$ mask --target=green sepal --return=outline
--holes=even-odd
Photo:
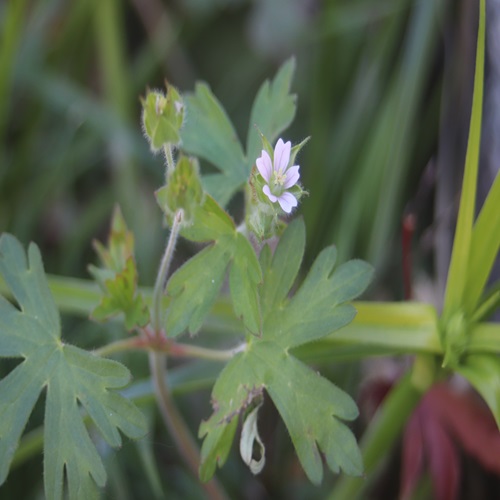
[[[290,158],[289,162],[289,166],[293,166],[295,162],[296,158],[298,154],[301,150],[308,142],[310,140],[310,136],[308,137],[307,137],[298,144],[297,144],[291,148]]]

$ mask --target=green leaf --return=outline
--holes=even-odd
[[[467,275],[466,294],[464,299],[466,311],[471,314],[476,308],[482,295],[489,275],[500,248],[500,175],[497,174],[495,181],[489,192],[473,229],[472,234],[469,263],[467,270]]]
[[[166,185],[156,191],[155,195],[160,206],[167,217],[167,220],[171,223],[176,212],[182,208],[184,214],[183,219],[187,225],[192,221],[199,206],[203,204],[203,198],[204,194],[199,174],[198,162],[181,154],[173,171],[169,173]]]
[[[206,195],[203,205],[197,207],[192,224],[182,229],[181,234],[185,238],[195,242],[206,242],[216,240],[224,236],[232,235],[236,229],[233,220],[210,195]]]
[[[198,84],[195,89],[195,93],[186,97],[187,114],[188,118],[181,132],[182,141],[184,150],[209,162],[221,172],[203,176],[203,186],[222,206],[226,205],[234,194],[247,182],[252,168],[260,152],[261,140],[256,125],[272,142],[292,122],[296,108],[294,95],[288,94],[295,67],[294,59],[290,59],[280,69],[272,82],[267,81],[261,86],[253,105],[247,137],[247,154],[245,155],[236,133],[226,113],[206,84]]]
[[[101,459],[83,423],[81,408],[85,409],[104,438],[112,446],[120,446],[121,439],[118,429],[134,439],[146,433],[145,421],[139,410],[129,401],[110,389],[122,388],[130,380],[130,373],[124,366],[114,361],[99,358],[85,351],[61,342],[59,316],[47,284],[40,253],[37,246],[31,243],[27,257],[19,242],[12,235],[4,234],[0,239],[0,270],[19,308],[0,296],[0,357],[24,358],[19,365],[0,381],[0,484],[5,481],[13,455],[30,414],[43,388],[47,390],[46,403],[44,449],[44,476],[46,497],[57,500],[63,497],[64,474],[66,474],[70,499],[96,498],[97,486],[102,487],[107,479]]]
[[[196,333],[201,327],[206,316],[213,305],[220,291],[227,267],[232,257],[232,243],[225,244],[225,238],[199,252],[172,275],[167,284],[167,293],[172,297],[166,321],[166,331],[168,336],[175,337],[188,328],[190,333]]]
[[[257,293],[257,289],[262,277],[259,264],[254,251],[247,240],[239,233],[221,236],[217,241],[200,252],[188,261],[172,275],[167,284],[167,293],[172,297],[166,322],[166,331],[169,336],[174,337],[180,334],[187,328],[191,334],[197,333],[215,302],[218,296],[229,265],[231,261],[230,282],[231,296],[235,312],[242,320],[245,327],[253,334],[259,334],[261,319],[259,297]]]
[[[94,245],[102,263],[102,268],[90,265],[88,269],[100,286],[103,292],[100,302],[95,308],[91,315],[94,319],[102,321],[123,313],[125,326],[128,330],[132,330],[135,326],[145,326],[150,320],[149,311],[143,297],[138,291],[138,275],[134,255],[134,236],[128,229],[118,206],[114,210],[107,248],[96,241]]]
[[[226,184],[240,186],[249,177],[245,166],[244,155],[239,140],[233,127],[224,110],[207,85],[203,84],[198,84],[195,89],[195,93],[186,97],[187,114],[188,118],[184,127],[181,132],[183,147],[185,151],[208,161],[222,171],[224,175],[220,179],[220,185]],[[232,193],[227,192],[222,200],[219,193],[218,197],[212,191],[213,186],[208,185],[207,190],[223,205],[229,200]]]
[[[463,364],[456,368],[456,371],[468,380],[482,396],[488,405],[494,416],[498,427],[500,428],[500,360],[497,355],[478,354],[476,355],[470,355],[464,360]]]
[[[214,242],[189,260],[171,276],[167,284],[166,291],[172,298],[166,319],[166,331],[168,336],[175,337],[181,333],[187,328],[192,333],[196,333],[202,325],[204,320],[218,296],[225,274],[228,265],[233,255],[234,237],[236,229],[234,223],[230,217],[210,195],[205,195],[204,203],[195,208],[192,222],[181,230],[181,235],[192,241],[199,242]]]
[[[477,307],[472,318],[471,323],[477,323],[483,321],[489,318],[500,306],[500,281],[496,281],[495,284],[488,289],[486,291],[481,298],[480,304]]]
[[[290,354],[288,349],[326,336],[350,321],[354,314],[353,307],[345,303],[364,290],[373,274],[367,264],[355,261],[343,265],[334,270],[335,252],[332,248],[325,250],[318,258],[303,284],[291,299],[287,297],[298,270],[305,243],[304,224],[299,220],[291,224],[285,232],[271,261],[269,251],[264,250],[261,260],[264,275],[261,296],[265,308],[262,336],[250,338],[244,352],[239,353],[228,363],[215,384],[212,396],[214,411],[211,417],[200,425],[200,437],[206,436],[202,448],[202,457],[222,456],[228,445],[222,438],[225,427],[234,422],[266,390],[283,418],[305,471],[312,482],[320,484],[323,472],[321,449],[331,470],[337,472],[341,469],[350,474],[358,475],[362,473],[361,456],[352,432],[340,420],[351,420],[357,417],[357,407],[348,395]],[[201,475],[206,481],[216,468],[212,459],[202,458]],[[284,257],[290,253],[291,264],[287,271],[287,262]],[[290,252],[291,241],[298,245],[292,248],[300,257]]]
[[[200,457],[201,463],[199,473],[201,481],[208,482],[214,474],[217,466],[221,467],[226,461],[229,454],[237,427],[238,419],[234,419],[226,425],[220,426],[213,432],[205,438],[207,445],[202,448]]]
[[[229,202],[233,195],[235,193],[241,188],[243,183],[246,181],[246,177],[234,175],[235,174],[207,174],[202,177],[202,182],[205,190],[213,196],[222,206],[226,206]]]
[[[336,256],[336,249],[331,247],[322,251],[314,263],[306,279],[299,290],[291,300],[287,307],[286,312],[278,311],[273,311],[266,320],[271,331],[270,338],[275,338],[280,345],[288,347],[296,347],[304,343],[322,338],[352,321],[356,313],[354,307],[347,302],[359,295],[368,285],[373,275],[371,266],[363,261],[355,260],[350,261],[340,266],[333,272]],[[333,316],[332,309],[336,312]]]
[[[470,354],[475,353],[479,353],[483,354],[490,353],[498,353],[500,344],[500,324],[496,323],[489,323],[483,322],[474,325],[471,332],[467,350]]]
[[[278,138],[279,134],[289,126],[295,116],[296,108],[296,96],[289,93],[295,68],[295,60],[293,57],[283,64],[272,82],[266,80],[260,88],[253,104],[248,131],[247,142],[247,175],[249,175],[250,171],[256,160],[259,156],[262,148],[260,131],[272,144]]]
[[[281,238],[280,243],[277,247],[271,262],[270,257],[270,249],[266,246],[261,253],[261,265],[265,277],[261,292],[263,313],[264,316],[279,306],[285,299],[299,271],[300,265],[303,257],[305,245],[305,226],[302,219],[296,219],[291,222]]]
[[[254,250],[246,238],[238,232],[232,220],[211,196],[207,195],[204,204],[195,210],[193,223],[182,230],[181,234],[191,240],[199,242],[213,241],[213,243],[197,254],[173,274],[167,284],[167,292],[172,298],[166,322],[166,330],[169,336],[176,336],[186,329],[195,334],[201,327],[205,318],[216,300],[225,277],[228,266],[232,262],[229,276],[231,296],[235,312],[242,320],[245,327],[253,334],[258,334],[261,329],[261,316],[259,299],[257,288],[262,279],[261,269]]]
[[[254,251],[248,240],[242,234],[238,233],[234,253],[233,263],[231,267],[229,279],[231,296],[235,313],[239,317],[250,332],[256,335],[260,333],[262,327],[260,305],[257,286],[262,280],[262,274],[260,266]]]
[[[471,275],[472,269],[468,268],[474,217],[477,179],[481,132],[481,123],[483,100],[485,41],[485,1],[481,0],[479,4],[479,28],[477,44],[473,99],[469,134],[465,164],[464,176],[457,223],[446,289],[443,315],[447,317],[463,306],[463,303],[468,292],[466,287],[467,281]]]

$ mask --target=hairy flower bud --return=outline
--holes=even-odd
[[[166,95],[160,91],[155,90],[149,91],[141,101],[143,107],[142,120],[143,131],[151,146],[151,150],[155,153],[168,145],[175,147],[179,146],[181,142],[180,133],[184,119],[184,111],[185,109],[183,100],[176,88],[171,85],[167,85],[167,91]]]

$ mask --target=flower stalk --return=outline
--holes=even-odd
[[[161,330],[161,304],[166,280],[169,270],[173,254],[178,237],[183,218],[183,210],[181,209],[175,213],[169,239],[160,266],[153,293],[152,318],[152,323],[153,329],[157,337],[159,337]]]
[[[103,357],[119,352],[136,350],[152,351],[167,354],[172,357],[183,358],[193,358],[214,361],[229,361],[232,357],[246,348],[246,343],[241,344],[235,348],[219,350],[188,344],[178,343],[171,339],[162,337],[159,342],[157,337],[150,338],[149,336],[144,335],[141,337],[134,337],[120,340],[113,342],[93,351],[95,355]]]
[[[173,399],[167,383],[166,356],[162,351],[154,350],[149,353],[149,362],[157,403],[164,422],[170,434],[186,464],[194,476],[198,478],[198,470],[200,462],[199,450],[185,422],[177,408]],[[153,335],[149,335],[149,329],[142,329],[142,340],[150,345],[156,343],[155,347],[168,346],[172,351],[174,344],[165,339],[161,323],[161,307],[166,282],[179,233],[183,221],[184,213],[180,208],[174,215],[170,235],[160,266],[153,293],[152,313],[151,315]],[[214,480],[202,485],[210,499],[225,499],[225,495],[216,481]],[[167,176],[175,167],[170,146],[166,146],[165,151],[167,166]],[[200,348],[190,350],[206,356],[211,354]],[[186,353],[186,349],[176,346],[176,350]]]
[[[164,353],[154,352],[150,352],[149,357],[150,370],[152,375],[157,402],[163,419],[170,434],[185,462],[195,477],[198,477],[198,469],[200,464],[199,451],[197,446],[186,424],[178,410],[173,400],[166,381],[166,362]],[[215,500],[227,498],[216,480],[212,480],[202,485],[209,498]]]
[[[168,181],[169,176],[172,174],[175,168],[175,164],[173,156],[172,146],[168,143],[164,145],[164,152],[166,164],[166,171],[165,180]]]

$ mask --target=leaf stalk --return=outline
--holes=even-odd
[[[166,279],[168,275],[169,270],[173,254],[178,237],[183,218],[183,210],[179,209],[174,215],[173,222],[167,245],[161,262],[153,293],[152,316],[152,325],[157,337],[159,337],[161,330],[161,313],[162,299],[164,291]]]

